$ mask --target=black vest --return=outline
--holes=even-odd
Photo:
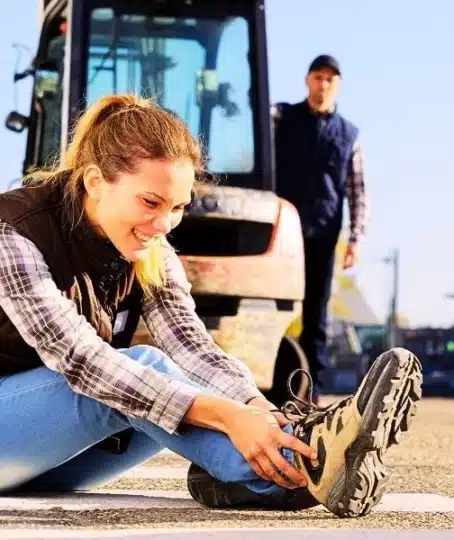
[[[101,238],[85,220],[69,211],[63,201],[63,194],[61,188],[49,185],[36,187],[23,187],[0,195],[0,218],[13,226],[18,233],[32,241],[42,253],[57,286],[65,296],[73,301],[79,314],[84,315],[101,338],[116,348],[129,346],[139,321],[143,296],[142,290],[136,280],[131,263],[124,259],[110,242]],[[15,373],[41,366],[42,362],[34,349],[26,344],[3,310],[0,307],[0,375]],[[113,333],[117,314],[128,311],[127,323],[121,331]]]
[[[282,103],[277,105],[278,115],[275,130],[277,193],[294,204],[299,211],[304,233],[309,234],[327,230],[337,235],[342,225],[343,205],[347,185],[348,169],[354,143],[358,135],[358,129],[336,112],[332,114],[315,114],[310,109],[308,103],[304,102],[292,105]]]

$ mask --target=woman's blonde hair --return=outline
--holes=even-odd
[[[156,159],[171,160],[188,159],[193,164],[197,177],[203,171],[204,161],[200,144],[196,141],[183,121],[173,114],[161,108],[150,99],[137,97],[133,95],[111,95],[103,98],[87,108],[80,116],[74,127],[71,142],[57,167],[30,172],[25,179],[36,185],[44,182],[65,183],[64,187],[65,199],[73,210],[80,206],[85,194],[83,179],[84,171],[89,164],[95,164],[100,168],[106,181],[115,182],[119,172],[134,172],[140,159]],[[144,291],[151,292],[154,288],[163,286],[165,282],[165,270],[160,238],[149,247],[149,256],[144,260],[134,264],[136,276]]]

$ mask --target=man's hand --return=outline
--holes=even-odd
[[[347,247],[346,252],[344,257],[343,268],[345,270],[349,269],[357,265],[359,251],[357,243],[350,242]]]

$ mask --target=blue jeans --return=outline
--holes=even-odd
[[[254,492],[265,494],[283,494],[284,488],[258,477],[225,434],[202,428],[192,427],[183,435],[170,434],[149,421],[125,416],[98,401],[76,394],[70,389],[63,376],[43,366],[29,371],[0,378],[0,491],[14,490],[25,491],[70,491],[87,489],[112,480],[129,469],[147,460],[164,448],[169,449],[204,468],[213,476],[225,482],[240,482]],[[155,348],[141,345],[121,351],[135,360],[194,386],[199,386],[187,378],[176,364]],[[116,433],[132,427],[134,431],[129,447],[124,454],[113,454],[93,446],[100,441]]]

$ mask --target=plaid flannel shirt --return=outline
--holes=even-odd
[[[347,197],[349,209],[350,221],[350,236],[349,241],[352,243],[358,243],[364,234],[368,210],[367,205],[367,201],[364,178],[364,163],[362,150],[358,139],[354,144],[349,166],[347,184]]]
[[[244,402],[261,395],[248,368],[241,361],[224,353],[213,341],[195,312],[195,306],[190,294],[190,287],[181,263],[173,249],[167,244],[166,257],[167,287],[143,303],[143,315],[157,346],[177,364],[189,379],[201,385],[200,389],[158,372],[150,366],[142,365],[109,345],[100,338],[84,316],[78,314],[75,304],[64,296],[57,287],[41,253],[33,243],[19,234],[7,223],[0,221],[0,305],[27,343],[37,351],[44,364],[50,369],[62,374],[73,391],[99,401],[125,414],[149,420],[171,433],[175,432],[188,409],[198,393],[206,391]]]

